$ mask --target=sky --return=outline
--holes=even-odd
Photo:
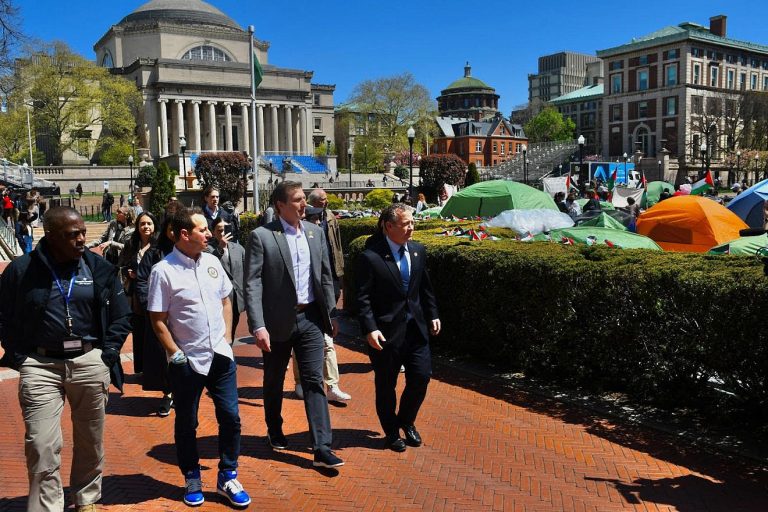
[[[711,15],[727,15],[727,35],[735,39],[768,45],[765,22],[768,17],[768,3],[764,0],[731,0],[727,2],[706,0],[645,0],[641,2],[623,2],[600,0],[581,2],[554,0],[527,3],[508,0],[488,0],[484,2],[417,0],[406,1],[330,0],[325,2],[300,0],[258,2],[251,0],[210,0],[209,2],[245,28],[254,24],[256,38],[270,43],[269,63],[282,67],[314,71],[313,83],[336,85],[334,100],[337,105],[345,102],[359,82],[410,72],[436,98],[442,89],[463,76],[464,63],[469,61],[473,75],[493,87],[500,96],[500,110],[507,116],[514,107],[527,102],[528,73],[537,73],[537,57],[561,51],[573,51],[595,55],[595,51],[620,45],[664,27],[690,21],[708,26]],[[45,41],[62,40],[84,57],[95,59],[93,44],[126,15],[147,0],[14,0],[21,11],[23,30],[27,35]]]

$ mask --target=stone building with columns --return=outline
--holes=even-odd
[[[153,161],[168,160],[171,167],[180,167],[180,136],[186,137],[186,156],[213,151],[245,151],[251,154],[313,154],[314,146],[333,137],[333,86],[312,84],[313,72],[274,66],[268,60],[269,43],[254,38],[252,43],[251,34],[222,12],[203,0],[152,0],[138,8],[110,27],[94,46],[98,64],[136,83],[144,99],[138,144],[143,147],[142,158]],[[263,69],[263,79],[256,91],[256,109],[251,107],[251,49]],[[252,116],[256,118],[256,149],[252,148]]]

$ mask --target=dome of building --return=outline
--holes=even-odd
[[[453,82],[441,92],[444,94],[450,91],[461,89],[461,90],[472,89],[481,89],[493,91],[496,90],[481,80],[471,76],[471,68],[468,62],[465,68],[465,73],[463,77]]]
[[[441,116],[452,116],[480,120],[493,117],[497,114],[499,96],[495,93],[495,89],[484,82],[471,76],[471,68],[468,62],[464,69],[464,77],[453,82],[446,88],[441,91],[441,95],[437,98],[438,104],[438,110]]]
[[[243,30],[236,22],[216,8],[201,0],[152,0],[139,7],[120,21],[119,25],[131,23],[142,23],[159,21],[176,22],[187,24],[198,24],[219,26],[234,29]]]

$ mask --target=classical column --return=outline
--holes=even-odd
[[[192,106],[192,116],[193,146],[191,149],[197,152],[202,151],[202,144],[200,116],[200,111],[199,106],[201,102],[197,100],[191,102]]]
[[[286,148],[286,152],[290,154],[294,152],[293,145],[293,133],[292,112],[291,114],[292,107],[288,105],[284,106],[285,118],[285,130]]]
[[[218,151],[217,145],[216,122],[216,102],[214,101],[207,102],[208,108],[208,116],[210,139],[210,151]]]
[[[263,155],[266,149],[265,145],[264,106],[265,105],[259,104],[257,106],[257,128],[258,146],[257,148],[259,155]]]
[[[161,138],[159,148],[160,146],[160,156],[165,156],[169,155],[168,140],[167,107],[167,99],[159,99],[160,109],[160,136]]]
[[[240,104],[241,108],[241,120],[243,140],[242,150],[247,152],[252,157],[255,155],[251,155],[250,142],[250,129],[249,108],[249,104],[247,103]]]
[[[300,135],[301,147],[302,152],[306,153],[311,154],[307,139],[307,108],[303,106],[300,109],[300,116],[299,131]]]
[[[278,129],[278,106],[273,104],[271,107],[272,141],[272,151],[277,152],[281,151],[280,150],[279,136]]]
[[[225,110],[225,123],[226,127],[225,140],[225,145],[226,151],[233,151],[232,131],[232,117],[231,110],[232,102],[224,102]]]
[[[178,99],[175,100],[176,106],[176,121],[175,125],[177,130],[174,138],[173,145],[176,155],[180,153],[179,137],[186,135],[185,134],[184,120],[183,111],[185,101]]]

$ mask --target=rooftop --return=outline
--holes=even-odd
[[[201,0],[151,0],[123,18],[118,25],[133,23],[142,23],[159,21],[180,22],[186,24],[198,24],[219,26],[241,30],[243,30],[235,21],[213,6]]]
[[[551,104],[556,105],[566,103],[573,101],[582,101],[600,98],[604,93],[604,84],[598,84],[596,85],[591,85],[566,94],[556,98],[550,101]]]

